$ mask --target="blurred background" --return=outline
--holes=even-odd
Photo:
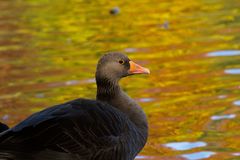
[[[123,0],[112,1],[104,0],[0,0],[0,121],[13,126],[31,114],[52,105],[57,104],[80,97],[89,98],[95,98],[96,87],[94,79],[95,67],[99,57],[109,51],[121,51],[127,54],[131,59],[144,66],[150,68],[151,73],[148,77],[143,75],[128,77],[121,81],[124,90],[142,106],[148,117],[150,130],[148,142],[137,159],[184,160],[210,159],[215,160],[225,159],[234,160],[240,159],[240,0],[141,0],[137,1]]]

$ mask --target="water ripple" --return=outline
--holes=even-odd
[[[152,98],[141,98],[137,100],[140,102],[151,102],[155,100]]]
[[[235,68],[233,69],[226,69],[224,72],[227,74],[240,74],[240,69],[239,68]]]
[[[198,152],[187,154],[180,155],[182,156],[180,157],[186,158],[188,160],[198,160],[207,158],[212,157],[210,156],[217,154],[215,152],[207,151],[200,151],[202,152]]]
[[[239,106],[240,106],[240,100],[237,100],[233,102],[234,105]]]
[[[198,141],[196,142],[175,142],[164,144],[164,146],[177,150],[189,150],[194,148],[207,146],[207,143],[206,142]]]
[[[235,56],[240,55],[240,50],[223,50],[221,51],[217,51],[208,53],[207,56],[211,57],[222,56]]]
[[[227,98],[227,95],[219,95],[218,97],[219,99],[223,99]]]
[[[137,159],[153,159],[153,157],[151,156],[144,156],[140,155],[135,158]]]
[[[236,117],[236,115],[234,114],[228,114],[224,115],[215,115],[211,117],[211,120],[217,120],[228,119],[232,119]]]
[[[240,156],[240,152],[238,152],[236,153],[231,154],[234,156]]]

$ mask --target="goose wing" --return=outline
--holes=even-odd
[[[132,150],[134,147],[130,145],[133,137],[132,136],[137,135],[137,132],[128,118],[121,112],[109,105],[101,102],[83,99],[79,99],[72,101],[46,109],[40,112],[34,114],[14,127],[0,134],[0,150],[8,150],[22,152],[26,153],[26,151],[32,155],[40,155],[50,151],[62,153],[77,156],[73,159],[92,159],[110,159],[120,160],[121,159],[130,159],[125,156],[134,156],[136,153]]]

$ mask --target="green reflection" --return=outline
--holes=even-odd
[[[240,68],[240,56],[218,56],[210,57],[206,54],[210,52],[229,50],[240,50],[240,35],[240,2],[236,0],[207,0],[197,1],[193,0],[173,1],[143,0],[138,2],[125,0],[119,1],[55,0],[19,0],[15,1],[0,1],[0,63],[0,116],[9,115],[8,124],[13,125],[32,113],[40,110],[46,107],[79,97],[95,98],[96,85],[93,81],[95,70],[95,66],[99,57],[107,51],[125,51],[131,59],[150,68],[152,73],[149,77],[143,76],[135,76],[124,79],[121,83],[125,90],[140,103],[149,116],[150,133],[148,143],[142,152],[143,155],[159,155],[163,158],[181,155],[188,152],[174,151],[161,145],[169,142],[196,141],[203,141],[210,145],[198,149],[197,151],[211,150],[226,157],[230,157],[232,152],[237,152],[240,147],[239,107],[233,105],[233,101],[239,98],[240,92],[239,88],[240,84],[239,75],[224,74],[224,70],[235,68]],[[235,113],[236,118],[217,121],[212,121],[211,117],[215,115],[227,115]],[[122,11],[115,16],[109,14],[109,10],[117,5]],[[140,101],[146,99],[152,99],[152,101]]]

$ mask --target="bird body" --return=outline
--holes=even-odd
[[[7,126],[7,125],[0,122],[0,133],[8,129],[10,128]]]
[[[12,128],[6,130],[0,133],[0,160],[88,160],[133,160],[135,156],[139,153],[144,146],[146,142],[148,134],[148,128],[146,116],[138,104],[122,91],[118,84],[118,80],[123,77],[132,74],[128,71],[131,69],[128,58],[124,55],[119,53],[111,53],[102,57],[98,64],[96,75],[97,88],[97,100],[78,99],[48,108],[32,115]],[[112,65],[113,70],[109,69],[111,74],[109,75],[100,70],[107,66]],[[126,61],[126,66],[119,65],[119,59]],[[147,72],[146,68],[142,68],[142,72]],[[118,65],[114,63],[117,59]],[[118,69],[120,74],[117,74]]]

